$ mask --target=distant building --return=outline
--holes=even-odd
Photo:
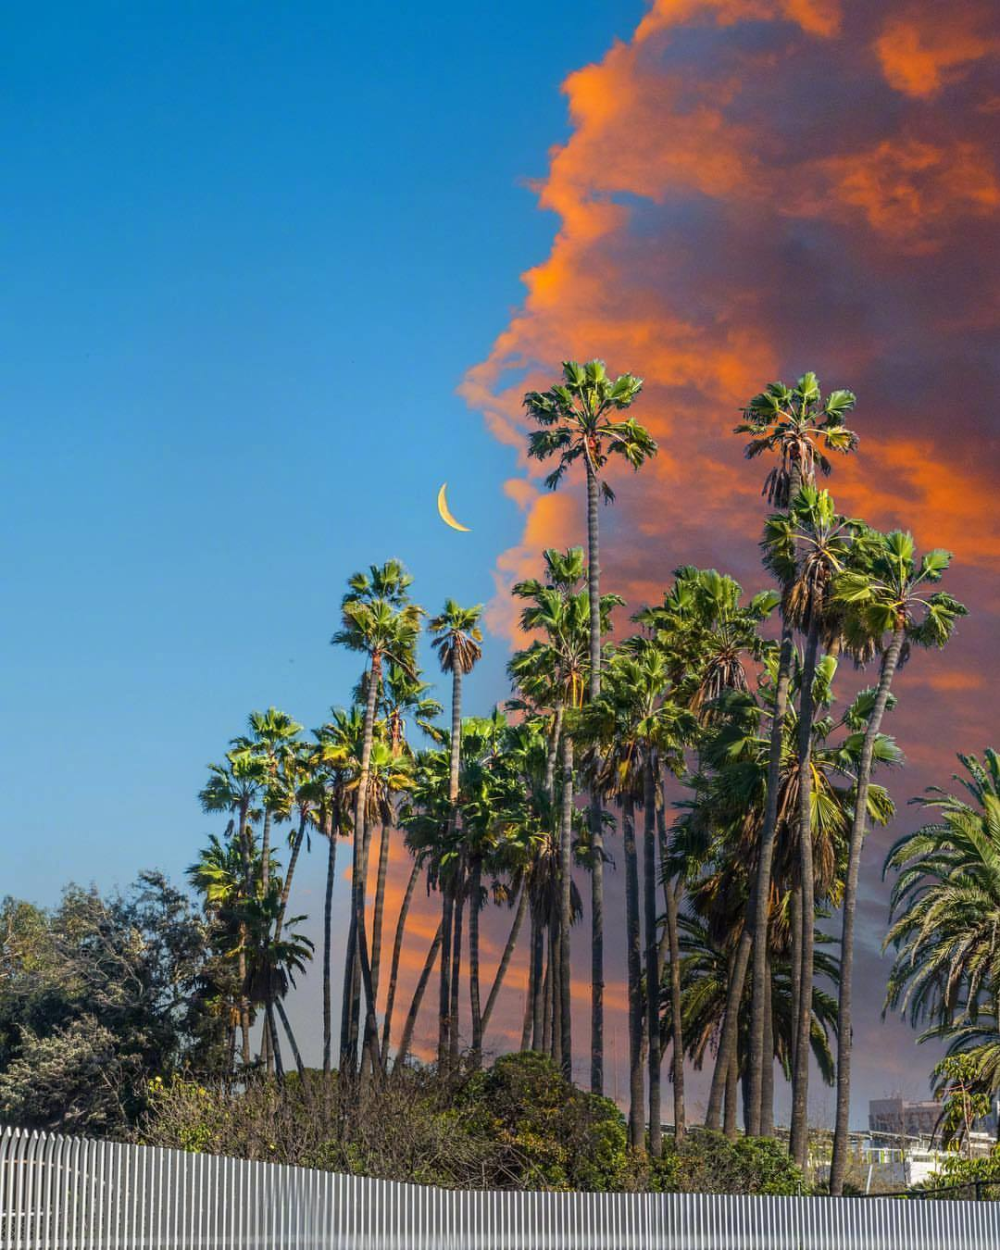
[[[911,1101],[897,1097],[869,1101],[869,1129],[872,1133],[928,1139],[934,1134],[942,1114],[942,1104],[934,1100]]]
[[[873,1134],[913,1138],[930,1141],[938,1130],[943,1111],[942,1103],[934,1100],[911,1101],[898,1097],[884,1099],[870,1100],[869,1105],[869,1131]],[[997,1136],[998,1113],[996,1107],[988,1116],[976,1121],[973,1127],[976,1136],[985,1135],[995,1140]]]

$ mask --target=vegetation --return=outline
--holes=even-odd
[[[854,452],[851,391],[822,392],[815,374],[769,386],[748,402],[741,425],[748,457],[774,456],[763,489],[771,511],[761,518],[762,587],[749,593],[729,575],[680,563],[660,597],[628,614],[599,569],[599,503],[615,498],[607,477],[617,458],[637,470],[658,451],[647,431],[624,412],[641,399],[641,379],[567,361],[557,385],[525,395],[532,458],[555,461],[550,488],[581,464],[587,484],[587,545],[543,552],[540,575],[513,586],[525,643],[510,659],[511,699],[483,717],[465,707],[464,680],[483,655],[482,608],[449,600],[429,618],[397,559],[349,577],[333,642],[361,661],[352,697],[310,734],[280,709],[254,712],[205,780],[200,802],[220,823],[188,871],[198,907],[153,875],[120,900],[72,890],[52,913],[5,902],[0,1010],[0,1111],[23,1123],[142,1135],[149,1140],[455,1185],[711,1188],[795,1192],[809,1147],[805,1112],[811,1075],[838,1086],[831,1190],[843,1190],[850,1081],[854,928],[864,836],[895,813],[883,781],[903,753],[881,725],[897,699],[897,673],[915,649],[945,646],[965,608],[939,587],[951,556],[843,514],[816,476],[831,472],[828,452]],[[968,758],[972,805],[938,792],[926,800],[940,820],[896,843],[891,1006],[906,1006],[961,1057],[970,1100],[1000,1088],[996,927],[1000,908],[1000,770],[991,751],[983,764]],[[324,848],[322,1070],[307,1070],[284,1004],[314,953],[289,905],[311,848]],[[624,942],[627,968],[629,1087],[626,1116],[604,1099],[603,973],[606,939]],[[527,969],[520,1052],[485,1065],[495,1008],[514,964]],[[589,876],[590,1040],[585,1046],[571,1028],[572,932],[587,913],[580,884]],[[441,917],[406,1003],[400,1001],[408,916],[418,889],[433,896]],[[688,1133],[684,1065],[713,1067],[705,1131]],[[452,697],[447,722],[417,661],[424,623]],[[494,967],[484,968],[481,923],[489,907],[506,912],[509,933]],[[774,1139],[775,1079],[792,1083],[790,1151]],[[343,919],[332,912],[339,844],[351,849],[351,902]],[[400,908],[388,915],[388,869],[394,843],[411,861]],[[624,913],[606,916],[603,880],[611,865],[625,875]],[[844,661],[876,667],[875,684],[845,697]],[[674,1133],[663,1136],[661,1072],[668,1059]],[[589,1058],[590,1092],[573,1086],[574,1058]],[[424,1068],[413,1055],[432,1033],[435,1062]],[[340,990],[340,1035],[334,1050],[334,998]],[[332,966],[341,918],[345,961]],[[839,943],[826,922],[841,911]]]

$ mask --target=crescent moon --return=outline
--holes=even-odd
[[[468,527],[458,522],[449,509],[446,496],[447,482],[440,487],[437,498],[437,506],[441,519],[448,525],[456,530],[464,532],[470,532]]]

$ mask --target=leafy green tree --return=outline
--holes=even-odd
[[[626,373],[612,382],[601,360],[586,362],[563,361],[563,380],[544,392],[527,392],[523,403],[530,417],[541,427],[529,436],[529,457],[542,461],[557,458],[557,466],[545,481],[549,489],[556,489],[571,465],[582,459],[586,471],[587,499],[589,622],[589,698],[597,699],[601,688],[601,611],[598,498],[602,495],[606,503],[614,502],[615,495],[604,474],[611,457],[620,457],[637,470],[658,451],[655,439],[632,418],[619,419],[614,415],[630,408],[642,390],[642,379]],[[592,798],[590,817],[590,835],[593,852],[592,877],[592,1000],[591,1091],[603,1094],[603,837],[601,812]]]

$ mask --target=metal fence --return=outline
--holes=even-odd
[[[199,1247],[228,1250],[307,1248],[322,1250],[686,1250],[994,1250],[1000,1247],[1000,1203],[695,1195],[449,1191],[304,1169],[115,1143],[8,1131],[0,1136],[0,1247],[5,1250],[189,1250]]]

